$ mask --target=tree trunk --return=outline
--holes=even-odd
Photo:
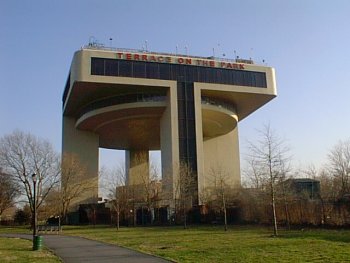
[[[119,230],[120,226],[120,210],[119,201],[117,204],[117,230]]]
[[[285,211],[286,221],[287,229],[290,230],[290,219],[288,205],[287,201],[286,200],[284,201]]]
[[[274,232],[274,236],[278,236],[278,232],[277,221],[276,212],[275,199],[275,195],[273,182],[271,179],[271,200],[273,216],[273,222]]]
[[[284,182],[282,182],[283,195],[284,201],[285,215],[286,219],[287,229],[290,230],[290,219],[288,205],[286,194],[285,188],[284,186]]]
[[[185,200],[183,203],[183,207],[184,221],[184,229],[187,229],[187,218],[185,206]]]
[[[224,193],[223,191],[222,196],[223,207],[224,217],[224,228],[226,232],[227,230],[227,217],[226,202]]]

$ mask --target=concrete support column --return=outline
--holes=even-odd
[[[129,185],[139,185],[148,182],[149,178],[149,154],[148,150],[126,150],[125,152],[125,156],[126,178],[126,184]]]
[[[165,110],[161,118],[160,123],[160,145],[161,151],[162,173],[162,184],[165,202],[173,209],[175,204],[171,202],[175,199],[175,188],[177,180],[179,168],[179,149],[178,126],[178,118],[177,99],[177,95],[176,82],[169,87],[167,98],[167,105]]]
[[[203,187],[206,187],[211,184],[210,176],[214,176],[215,171],[219,171],[227,173],[227,182],[230,186],[234,187],[240,185],[240,162],[239,153],[238,130],[238,126],[236,128],[227,134],[207,140],[203,142],[204,158],[204,172],[205,176],[203,178]]]
[[[201,94],[201,90],[197,85],[195,82],[194,95],[195,117],[196,123],[195,121],[196,129],[196,139],[197,161],[197,165],[198,191],[197,195],[198,205],[201,205],[201,199],[200,201],[201,192],[203,191],[204,187],[204,175],[205,177],[204,163],[205,161],[203,151],[203,138],[202,113]]]
[[[83,131],[76,129],[75,124],[75,119],[70,117],[65,117],[64,115],[63,120],[62,157],[66,154],[73,154],[79,157],[80,162],[86,169],[87,173],[85,178],[92,181],[91,182],[94,186],[91,190],[82,196],[78,202],[79,203],[97,202],[98,196],[98,176],[99,162],[98,164],[99,156],[99,136],[92,132],[87,131]]]

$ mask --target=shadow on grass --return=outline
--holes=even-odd
[[[350,243],[350,231],[348,230],[301,230],[299,231],[289,231],[291,232],[285,231],[279,235],[280,238],[291,239],[314,239],[327,241],[336,242]]]

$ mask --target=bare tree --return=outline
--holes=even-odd
[[[289,159],[288,157],[285,157],[285,160],[280,162],[279,177],[278,175],[277,182],[277,193],[278,197],[277,198],[282,202],[284,210],[284,215],[287,229],[291,230],[290,229],[290,217],[289,204],[291,201],[293,194],[291,189],[290,180],[292,177],[290,173],[291,169]]]
[[[334,209],[334,205],[338,199],[339,195],[339,185],[337,181],[330,173],[330,169],[323,168],[317,171],[313,166],[306,169],[305,173],[311,177],[311,178],[319,180],[320,184],[320,194],[319,196],[321,204],[321,210],[320,208],[321,216],[321,224],[330,224],[330,219]]]
[[[150,212],[153,207],[154,209],[155,202],[157,199],[158,192],[157,191],[157,187],[156,185],[158,181],[159,183],[160,177],[159,170],[155,163],[151,160],[149,164],[149,169],[148,171],[142,170],[144,171],[139,171],[140,175],[139,176],[141,179],[141,187],[144,189],[142,190],[143,196],[143,200],[146,205],[147,210]],[[143,158],[145,157],[140,157]]]
[[[34,198],[36,199],[37,209],[41,206],[49,193],[57,184],[59,180],[60,169],[59,166],[59,158],[57,154],[53,149],[52,145],[47,141],[36,137],[28,133],[26,133],[16,130],[12,134],[6,135],[0,139],[0,164],[3,168],[5,173],[10,174],[15,181],[20,186],[21,194],[25,195],[29,203],[31,211],[33,212]],[[37,177],[37,193],[35,197],[33,195],[31,175],[35,173]]]
[[[61,214],[66,223],[68,211],[74,203],[77,203],[83,199],[85,193],[94,188],[96,184],[95,179],[90,178],[86,179],[86,169],[80,161],[78,156],[72,153],[65,153],[62,158],[61,173],[61,185],[60,192]]]
[[[41,219],[47,219],[53,216],[55,217],[59,215],[62,219],[62,213],[61,196],[59,187],[54,187],[50,192],[45,199],[45,201],[40,208],[39,214]]]
[[[13,180],[10,175],[6,174],[2,172],[1,167],[0,170],[0,217],[4,211],[9,208],[13,206],[15,202],[15,200],[19,195],[19,190],[17,185]]]
[[[129,208],[129,189],[126,185],[126,175],[125,166],[121,164],[111,170],[103,172],[105,189],[107,191],[107,195],[111,205],[111,210],[116,213],[116,225],[118,231],[120,227],[121,214],[127,212]]]
[[[183,218],[184,229],[188,228],[187,227],[187,215],[188,211],[192,208],[193,203],[193,199],[196,194],[195,188],[194,186],[196,178],[194,173],[187,163],[183,162],[179,164],[179,169],[176,175],[175,180],[175,201],[177,200],[179,204],[175,204],[175,211],[182,212]]]
[[[290,162],[289,149],[285,144],[285,142],[281,139],[271,130],[270,125],[265,125],[263,130],[259,131],[260,138],[256,144],[250,142],[249,145],[250,154],[249,155],[250,160],[254,160],[259,170],[263,174],[267,181],[270,194],[270,198],[274,231],[274,236],[278,235],[277,219],[276,208],[276,185],[281,176],[284,176],[286,171],[285,168],[289,166],[288,163]]]
[[[259,163],[253,158],[255,157],[249,157],[246,161],[247,165],[243,171],[243,175],[245,180],[245,185],[256,189],[261,189],[261,190],[266,186],[266,182],[265,178],[264,173],[259,167]]]
[[[209,197],[213,202],[211,203],[217,203],[220,211],[221,210],[222,211],[224,219],[224,230],[227,231],[227,203],[228,199],[233,192],[233,190],[229,183],[230,178],[229,177],[229,173],[221,166],[217,166],[215,167],[211,167],[208,175],[207,179],[210,183],[210,186],[208,186],[208,189],[210,193],[210,197]]]
[[[127,185],[133,196],[133,200],[137,203],[139,208],[141,208],[141,220],[144,225],[146,217],[146,221],[153,223],[154,218],[152,213],[152,209],[154,209],[156,204],[159,200],[161,186],[159,169],[152,160],[148,162],[148,153],[140,152],[133,157],[132,164],[132,178],[129,178]]]
[[[346,194],[350,194],[350,139],[346,141],[339,141],[339,143],[335,145],[328,155],[329,165],[329,170],[330,174],[334,177],[335,182],[338,184],[339,188],[338,198],[342,198]]]

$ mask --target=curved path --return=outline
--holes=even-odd
[[[132,263],[160,263],[171,262],[154,256],[145,254],[129,249],[110,244],[78,237],[59,235],[43,235],[43,239],[44,245],[50,249],[66,263],[78,263],[82,262],[95,263],[107,263],[111,262],[115,263],[119,262]],[[20,238],[32,240],[32,236],[24,234],[1,234],[0,236]]]

